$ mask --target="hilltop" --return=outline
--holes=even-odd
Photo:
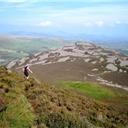
[[[61,48],[55,50],[51,50],[43,52],[40,52],[30,56],[17,61],[18,60],[10,62],[7,67],[11,69],[17,69],[17,71],[21,71],[21,69],[26,63],[31,65],[32,70],[34,71],[35,77],[36,77],[42,81],[44,81],[53,84],[58,84],[56,83],[64,80],[65,81],[84,81],[82,82],[89,81],[99,83],[103,85],[113,86],[115,87],[122,88],[126,90],[128,90],[128,56],[124,55],[121,54],[115,51],[95,45],[91,43],[85,42],[87,43],[82,44],[79,42],[75,43],[77,44],[65,46]]]
[[[113,128],[124,128],[128,126],[127,122],[128,118],[128,104],[127,100],[128,96],[126,91],[107,88],[93,83],[67,82],[63,82],[63,87],[61,86],[58,87],[44,83],[40,83],[37,79],[31,78],[27,80],[21,75],[14,72],[9,71],[3,67],[0,67],[0,127],[3,128],[65,128],[63,127],[70,128]],[[116,107],[110,102],[117,101],[115,103]],[[85,90],[85,92],[81,92],[81,88],[82,86],[82,90]],[[107,95],[107,97],[104,97],[105,92]],[[95,95],[93,91],[96,91]]]

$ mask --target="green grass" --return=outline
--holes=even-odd
[[[99,99],[98,100],[111,98],[115,96],[115,93],[111,90],[105,87],[94,83],[91,83],[87,82],[89,83],[75,82],[61,82],[63,86],[67,88],[76,90],[77,91],[81,92],[87,96],[95,99]]]
[[[101,126],[99,127],[116,128],[120,128],[127,125],[127,104],[124,105],[126,109],[122,108],[121,103],[122,101],[127,100],[127,97],[124,97],[127,93],[122,90],[121,91],[112,89],[92,83],[72,82],[61,82],[65,88],[62,87],[60,88],[43,83],[43,84],[31,77],[29,80],[24,79],[21,75],[15,73],[11,73],[7,71],[4,67],[0,67],[0,128],[87,128]],[[97,101],[94,99],[104,99],[109,97],[109,99],[121,97],[123,97],[121,100],[121,102],[116,101],[118,106],[119,106],[123,109],[115,109],[113,106],[106,103],[104,105],[102,101]],[[102,118],[99,119],[100,114]],[[87,98],[91,97],[92,99]]]
[[[17,95],[19,96],[12,94],[14,95],[9,94],[8,97],[6,94],[5,97],[7,101],[8,99],[9,103],[7,105],[7,110],[2,113],[0,113],[0,128],[26,128],[32,126],[33,122],[34,122],[35,116],[33,112],[33,110],[30,104],[27,100],[25,96],[23,95]]]
[[[25,82],[22,83],[21,81],[23,81],[23,78],[18,75],[17,75],[14,73],[10,73],[6,71],[3,67],[0,67],[0,100],[4,101],[2,102],[4,103],[0,102],[0,108],[2,105],[5,109],[0,112],[0,128],[28,128],[33,125],[35,118],[34,110],[33,109],[30,103],[29,103],[27,98],[25,97],[23,89],[24,84],[28,84]],[[8,88],[8,92],[4,92],[6,88],[7,90]]]

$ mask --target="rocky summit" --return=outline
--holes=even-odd
[[[91,43],[88,43],[88,42],[83,44],[79,43],[75,43],[74,45],[67,46],[54,50],[43,52],[38,53],[22,59],[17,61],[18,60],[10,62],[7,67],[12,69],[16,69],[20,71],[21,69],[26,63],[31,65],[36,77],[38,77],[40,80],[52,83],[56,83],[56,82],[64,80],[79,81],[90,81],[97,82],[104,85],[112,86],[125,89],[126,90],[128,90],[128,56],[124,55],[121,54],[115,51],[105,48],[100,47]]]

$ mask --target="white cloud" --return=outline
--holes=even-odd
[[[42,1],[40,0],[0,0],[0,2],[4,2],[8,3],[17,4],[30,3],[36,3]]]
[[[84,26],[88,27],[92,27],[94,25],[90,22],[86,22],[85,21]]]
[[[96,21],[95,23],[98,27],[102,27],[104,25],[104,21]]]
[[[86,27],[96,27],[94,26],[100,27],[104,26],[105,22],[104,24],[104,21],[94,21],[96,22],[92,21],[86,21],[88,22],[84,22],[83,25]]]
[[[23,3],[27,1],[28,0],[5,0],[5,2],[12,3]]]
[[[43,21],[38,24],[36,25],[42,27],[47,27],[52,26],[53,23],[50,21]]]
[[[114,24],[121,24],[122,22],[118,20],[114,22],[116,23]]]

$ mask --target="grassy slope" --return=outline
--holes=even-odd
[[[61,85],[66,88],[70,89],[74,89],[73,90],[81,93],[88,97],[89,97],[96,100],[105,101],[109,101],[110,103],[112,100],[115,105],[116,105],[116,104],[122,107],[123,107],[123,106],[127,108],[128,106],[128,92],[123,90],[111,87],[103,86],[99,85],[95,83],[91,83],[87,82],[86,83],[80,82],[62,81],[64,82],[60,82],[60,86]]]
[[[87,96],[88,96],[95,99],[100,99],[98,100],[102,99],[106,99],[114,97],[115,95],[113,91],[109,89],[94,83],[93,84],[91,83],[74,82],[62,82],[62,84],[64,87],[80,91],[81,92]]]
[[[123,93],[117,91],[107,90],[109,89],[100,88],[99,85],[94,85],[87,83],[89,87],[84,87],[84,83],[63,83],[66,88],[61,87],[61,88],[54,87],[47,84],[42,84],[32,78],[27,81],[21,76],[15,73],[10,73],[0,66],[0,128],[39,128],[94,128],[98,127],[107,128],[123,128],[127,125],[128,115],[128,110],[124,110],[118,109],[113,108],[112,105],[106,104],[100,100],[108,98],[104,96],[104,92],[110,99],[116,96],[121,97]],[[82,94],[73,90],[72,91],[73,87],[76,91],[76,89],[85,94],[85,95]],[[123,96],[127,96],[125,93]]]

